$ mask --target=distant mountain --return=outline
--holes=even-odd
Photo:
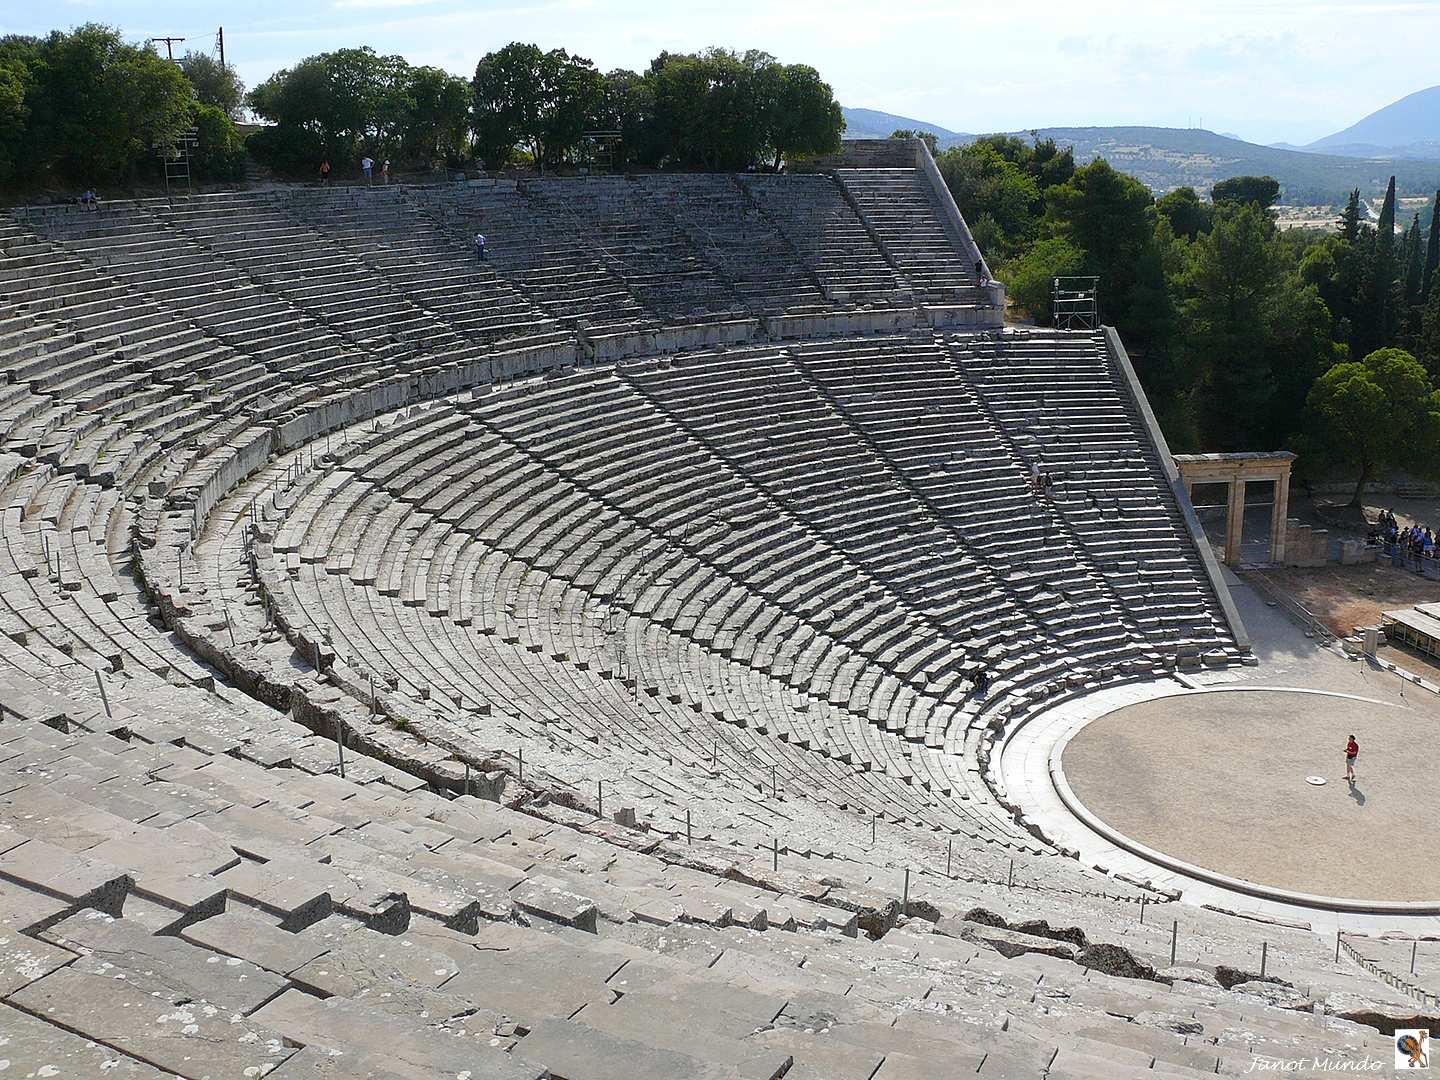
[[[1353,156],[1382,156],[1409,158],[1440,158],[1440,84],[1411,94],[1374,112],[1347,128],[1309,144],[1306,149]]]
[[[841,108],[846,122],[845,138],[888,138],[895,130],[919,130],[932,132],[938,137],[942,148],[973,140],[975,136],[970,134],[955,132],[931,123],[877,110]]]
[[[1219,180],[1238,175],[1271,175],[1281,182],[1283,201],[1294,204],[1316,204],[1340,202],[1353,187],[1368,195],[1382,192],[1391,174],[1397,175],[1397,186],[1402,194],[1423,194],[1440,184],[1440,162],[1397,160],[1392,157],[1363,158],[1266,147],[1203,130],[1144,127],[1040,128],[1038,135],[1075,148],[1077,160],[1085,162],[1099,156],[1160,192],[1184,185],[1204,191]]]
[[[1428,195],[1440,187],[1440,159],[1417,161],[1397,153],[1346,155],[1295,148],[1262,146],[1202,129],[1119,126],[1072,128],[1040,128],[1035,133],[1040,139],[1053,138],[1060,146],[1073,145],[1078,162],[1086,163],[1100,156],[1159,193],[1187,185],[1204,192],[1217,181],[1239,175],[1271,175],[1281,182],[1284,202],[1304,205],[1341,203],[1352,188],[1359,188],[1365,196],[1382,194],[1390,175],[1396,175],[1400,194]],[[846,108],[847,138],[882,138],[901,128],[936,132],[942,148],[967,144],[979,136],[954,132],[924,121],[871,110]],[[1007,133],[1029,139],[1029,130]]]

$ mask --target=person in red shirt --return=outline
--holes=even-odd
[[[1351,733],[1345,748],[1346,772],[1345,779],[1353,784],[1355,777],[1354,767],[1359,748],[1355,735]]]

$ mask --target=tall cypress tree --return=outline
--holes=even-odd
[[[1352,190],[1338,223],[1341,238],[1353,244],[1358,240],[1360,233],[1361,218],[1360,205],[1360,192],[1357,188]]]
[[[1393,258],[1394,227],[1396,218],[1396,178],[1392,175],[1389,180],[1378,223],[1377,230],[1381,245],[1388,245]]]
[[[1367,352],[1390,341],[1397,326],[1398,312],[1393,294],[1397,275],[1397,264],[1395,250],[1396,190],[1395,177],[1391,175],[1378,222],[1370,278],[1370,309],[1374,320],[1372,337]]]
[[[1412,224],[1406,233],[1404,248],[1404,291],[1406,305],[1413,305],[1419,302],[1421,293],[1425,251],[1418,211],[1413,217]]]
[[[1423,303],[1429,298],[1437,269],[1440,265],[1440,191],[1437,191],[1432,209],[1432,217],[1429,231],[1428,244],[1423,273],[1421,298]]]

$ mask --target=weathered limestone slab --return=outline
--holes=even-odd
[[[45,941],[30,937],[8,928],[0,928],[0,998],[29,983],[62,967],[75,959],[75,953]]]
[[[289,973],[297,985],[317,995],[355,997],[366,991],[382,989],[391,984],[436,988],[458,973],[459,967],[451,957],[434,951],[406,937],[380,934],[346,919],[333,917],[298,934],[316,945],[327,945],[326,952]]]
[[[519,908],[536,916],[593,933],[597,925],[597,908],[593,901],[568,890],[563,883],[544,875],[538,875],[528,879],[512,891],[511,897]]]
[[[267,1080],[400,1080],[405,1074],[393,1071],[382,1062],[364,1060],[355,1052],[311,1045],[301,1049],[276,1069],[267,1074]]]
[[[260,1075],[294,1054],[275,1031],[211,1004],[190,1002],[183,991],[154,994],[127,985],[127,981],[66,969],[54,972],[13,994],[10,1000],[19,1007],[189,1080]]]
[[[337,873],[322,865],[288,860],[261,864],[247,860],[217,876],[216,880],[237,896],[279,917],[284,930],[298,930],[329,915],[336,906],[330,892],[337,890],[348,896],[350,886]]]
[[[340,996],[322,1001],[293,988],[267,1004],[251,1018],[282,1032],[287,1039],[305,1046],[339,1049],[354,1056],[363,1066],[372,1061],[402,1076],[422,1079],[467,1074],[477,1080],[538,1080],[547,1075],[544,1068],[519,1055],[508,1055],[493,1047],[397,1019],[361,1003]]]
[[[0,863],[0,877],[24,887],[34,889],[73,905],[92,907],[115,916],[120,915],[125,897],[133,885],[133,879],[119,868],[104,862],[77,855],[43,841],[33,839],[5,851]]]
[[[181,938],[194,944],[234,957],[239,957],[269,971],[285,975],[324,954],[331,947],[328,942],[285,931],[273,920],[253,911],[236,907],[223,913],[192,924],[180,932]]]
[[[69,905],[50,896],[11,884],[0,884],[0,932],[19,933],[41,928],[55,921],[69,910]]]
[[[0,1058],[6,1061],[7,1072],[20,1077],[104,1077],[117,1080],[157,1080],[165,1075],[151,1066],[85,1037],[75,1034],[0,1002]]]
[[[248,1013],[287,987],[285,979],[238,958],[222,956],[174,937],[152,935],[129,919],[116,920],[97,911],[80,911],[46,931],[46,938],[82,955],[74,963],[74,970],[125,981],[128,986],[143,992],[183,992],[184,996],[235,1012]]]
[[[784,1055],[782,1064],[773,1067],[774,1055],[757,1055],[757,1061],[738,1067],[728,1064],[716,1064],[595,1029],[578,1022],[545,1021],[536,1026],[520,1043],[521,1051],[545,1062],[555,1076],[588,1080],[673,1080],[680,1077],[696,1080],[745,1077],[757,1080],[776,1080],[784,1074],[790,1063],[789,1055]]]

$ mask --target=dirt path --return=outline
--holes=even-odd
[[[1356,627],[1378,624],[1381,611],[1440,601],[1440,583],[1381,563],[1353,566],[1331,565],[1319,568],[1289,568],[1263,571],[1264,577],[1281,591],[1291,596],[1339,636],[1349,635]]]

